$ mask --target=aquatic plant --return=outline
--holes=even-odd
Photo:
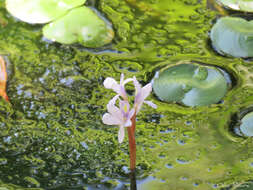
[[[242,57],[244,58],[253,56],[253,43],[252,39],[253,33],[253,21],[248,21],[244,19],[235,17],[231,17],[227,16],[219,19],[216,24],[212,27],[211,32],[211,38],[212,44],[216,51],[218,51],[220,54],[227,55],[235,57]]]
[[[253,112],[249,112],[251,113],[247,113],[241,120],[241,122],[240,129],[243,134],[244,135],[250,137],[252,137],[253,135]]]
[[[63,44],[70,44],[78,42],[84,46],[93,48],[102,46],[106,44],[110,43],[114,35],[112,28],[108,25],[101,19],[99,17],[94,11],[89,8],[85,7],[81,7],[72,10],[67,14],[65,16],[58,19],[44,26],[43,31],[43,35],[50,40],[59,42]]]
[[[67,11],[76,7],[80,6],[86,2],[86,0],[77,0],[73,1],[69,0],[17,0],[6,0],[6,7],[7,9],[12,15],[25,22],[33,24],[40,23],[47,23],[56,19],[59,17],[63,16]]]
[[[167,67],[158,72],[155,77],[153,86],[155,94],[163,101],[170,102],[174,102],[181,103],[188,106],[204,106],[219,102],[225,95],[228,89],[228,85],[225,77],[222,72],[214,67],[204,65],[196,64],[180,64]]]
[[[6,92],[6,91],[7,75],[5,63],[3,58],[0,55],[0,96],[1,96],[7,101],[9,101],[9,99]]]
[[[217,1],[226,7],[234,10],[249,12],[253,12],[253,2],[250,0],[219,0]]]
[[[119,85],[114,78],[109,77],[105,79],[104,84],[105,88],[111,89],[118,94],[112,98],[107,105],[107,111],[109,112],[104,114],[102,120],[104,124],[111,125],[119,125],[118,139],[119,143],[122,143],[125,135],[124,129],[127,127],[128,133],[129,142],[130,158],[130,168],[133,172],[134,168],[135,170],[136,156],[135,129],[136,127],[136,116],[140,110],[141,106],[145,103],[154,108],[156,108],[156,105],[150,101],[144,101],[148,97],[152,90],[152,86],[150,82],[142,88],[141,84],[137,81],[136,77],[130,78],[124,80],[124,74],[122,74]],[[135,87],[135,97],[134,101],[133,108],[131,108],[129,99],[125,89],[125,84],[132,81]],[[115,106],[117,100],[119,100],[119,107]]]
[[[82,5],[87,1],[85,0],[78,0],[74,1],[66,0],[18,0],[20,1],[12,0],[6,0],[6,6],[7,10],[14,16],[23,21],[33,24],[39,24],[50,23],[43,27],[43,34],[46,38],[60,43],[67,44],[79,43],[87,47],[95,48],[100,47],[111,42],[114,36],[114,33],[110,24],[99,16],[91,9]]]

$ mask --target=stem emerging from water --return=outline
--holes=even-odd
[[[130,160],[130,167],[131,171],[134,171],[136,166],[136,147],[135,136],[136,120],[136,114],[133,114],[135,115],[131,118],[132,124],[132,126],[131,127],[127,127],[128,133],[129,144]]]

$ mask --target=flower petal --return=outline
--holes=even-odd
[[[123,102],[121,99],[120,104],[120,109],[122,113],[128,113],[130,108],[129,102],[124,100]]]
[[[135,91],[139,93],[137,93],[136,93],[134,105],[134,106],[136,110],[136,114],[138,113],[145,99],[146,98],[148,97],[152,90],[152,86],[151,83],[148,83],[148,84],[144,86],[144,87],[139,90],[139,92],[137,90]],[[136,89],[139,88],[138,85],[140,85],[138,81],[134,79],[134,81],[136,84],[135,83]]]
[[[117,100],[119,97],[119,95],[114,96],[110,101],[109,101],[107,105],[107,109],[109,113],[112,113],[116,111],[116,108],[118,110],[120,109],[116,107],[115,104]]]
[[[102,118],[103,123],[107,125],[122,125],[122,121],[120,120],[116,117],[115,117],[112,115],[108,113],[105,113]]]
[[[143,100],[147,98],[150,94],[152,90],[152,85],[153,84],[149,83],[148,84],[144,86],[141,90],[141,94],[143,95],[141,95]]]
[[[141,85],[140,84],[137,80],[135,76],[133,78],[133,82],[135,87],[136,93],[137,95],[139,93],[141,89]]]
[[[110,89],[112,89],[112,85],[113,86],[118,83],[116,81],[114,78],[108,77],[104,80],[104,82],[103,83],[105,88]]]
[[[150,106],[155,109],[157,108],[157,105],[150,101],[144,101],[144,103],[148,104]]]
[[[140,110],[143,104],[143,101],[138,104],[135,104],[135,107],[136,113],[137,115]]]
[[[133,78],[129,78],[125,80],[124,80],[122,84],[123,85],[127,84],[129,82],[133,81]]]
[[[131,127],[132,125],[132,121],[130,119],[128,120],[124,123],[124,127]]]
[[[125,90],[124,86],[120,85],[119,87],[119,91],[118,94],[125,100],[129,99],[127,98],[127,94]]]
[[[119,100],[119,95],[115,95],[108,103],[107,105],[111,105],[115,106],[115,104],[117,100],[118,98]]]
[[[129,115],[128,116],[130,120],[134,115],[135,113],[135,109],[132,109],[129,111]]]
[[[115,104],[117,100],[119,97],[119,95],[114,96],[112,99],[111,99],[107,105],[107,109],[110,114],[122,121],[123,121],[123,117],[119,108],[115,106]]]
[[[104,80],[104,82],[103,83],[105,88],[114,90],[117,94],[118,93],[120,92],[120,86],[114,78],[108,77]]]
[[[121,126],[119,128],[118,135],[118,139],[119,143],[122,143],[125,135],[124,128],[125,127]]]
[[[124,75],[125,74],[121,73],[120,81],[120,85],[123,85],[124,79]]]

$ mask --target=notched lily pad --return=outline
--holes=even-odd
[[[219,0],[217,1],[226,7],[234,10],[236,10],[248,12],[253,12],[253,1],[251,0]]]
[[[85,7],[81,7],[72,10],[66,15],[47,25],[43,29],[43,33],[45,37],[53,41],[56,41],[65,44],[79,43],[87,47],[91,47],[93,48],[102,46],[106,44],[110,43],[114,36],[114,32],[109,24],[98,16],[94,11],[89,8]]]
[[[86,0],[6,0],[6,7],[7,9],[12,15],[25,22],[32,23],[47,23],[67,13],[67,11],[73,8],[81,5],[85,3]]]
[[[242,57],[244,58],[253,56],[253,21],[248,21],[241,18],[229,17],[224,17],[220,19],[219,19],[215,25],[213,27],[211,31],[211,38],[213,47],[221,54],[229,55],[235,57]]]
[[[240,130],[243,134],[244,135],[250,137],[252,137],[253,135],[253,112],[249,112],[251,113],[247,113],[241,120]]]
[[[178,64],[180,65],[171,66],[163,70],[156,76],[154,80],[153,87],[155,94],[163,101],[170,102],[174,102],[181,103],[188,106],[203,106],[213,104],[219,102],[225,95],[228,89],[228,84],[226,79],[224,75],[220,70],[213,67],[208,66],[204,66],[197,64]]]

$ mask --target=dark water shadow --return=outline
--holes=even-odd
[[[136,174],[135,170],[132,170],[130,173],[130,177],[129,175],[130,179],[130,190],[137,190],[136,181]]]

